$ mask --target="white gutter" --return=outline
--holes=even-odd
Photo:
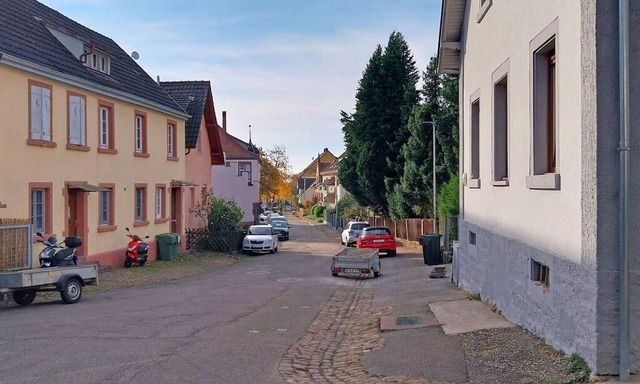
[[[629,293],[628,208],[628,185],[629,143],[629,89],[628,85],[629,75],[629,0],[619,0],[619,87],[620,95],[619,105],[620,115],[620,142],[618,150],[620,155],[620,179],[619,212],[620,227],[619,240],[620,245],[619,264],[620,271],[619,288],[620,292],[619,305],[619,379],[624,382],[629,381],[629,345],[630,341],[629,308],[630,304]]]
[[[11,67],[48,78],[57,81],[116,99],[137,105],[152,110],[163,113],[186,120],[191,116],[183,111],[170,108],[163,105],[135,95],[126,92],[120,91],[69,75],[62,73],[34,63],[5,54],[0,54],[0,64],[4,64]]]

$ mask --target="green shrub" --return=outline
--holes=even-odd
[[[324,218],[325,205],[316,204],[311,208],[310,215],[315,218]]]

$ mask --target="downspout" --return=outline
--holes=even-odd
[[[629,72],[629,18],[628,14],[629,0],[619,0],[619,83],[620,143],[618,148],[620,155],[620,190],[619,211],[620,229],[619,240],[620,244],[619,267],[620,271],[619,288],[620,292],[619,301],[619,379],[624,382],[629,381],[629,350],[630,336],[629,313],[629,285],[628,232],[628,183],[629,145],[629,90],[628,86]]]

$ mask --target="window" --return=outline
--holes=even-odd
[[[52,147],[56,147],[56,143],[52,141],[52,115],[51,100],[52,86],[50,85],[30,80],[29,85],[29,136],[27,142],[29,144]]]
[[[101,52],[95,52],[88,54],[86,53],[96,48],[90,47],[85,47],[84,65],[90,68],[101,72],[106,74],[110,74],[110,69],[111,57]]]
[[[105,153],[116,154],[115,143],[114,116],[114,104],[100,99],[98,102],[98,137],[99,141],[98,152]]]
[[[238,176],[242,176],[243,173],[247,173],[248,185],[252,185],[252,174],[251,163],[249,162],[239,162],[238,165]]]
[[[469,233],[469,244],[474,245],[476,245],[476,233],[471,231]]]
[[[147,184],[135,184],[134,205],[134,226],[148,225],[147,216],[147,205],[146,198]]]
[[[509,113],[508,92],[508,81],[509,61],[507,60],[492,74],[493,86],[493,166],[492,184],[495,186],[505,186],[509,184],[508,153],[508,117]]]
[[[470,140],[470,179],[466,184],[471,188],[480,188],[480,107],[479,90],[472,97],[471,109]]]
[[[168,121],[167,126],[167,159],[175,161],[178,160],[177,153],[177,128],[176,130],[177,124],[175,121]]]
[[[550,281],[550,271],[549,267],[543,264],[532,259],[531,262],[531,273],[532,271],[531,280],[545,287],[549,287]]]
[[[146,113],[140,111],[136,111],[135,115],[134,126],[134,155],[138,157],[149,157],[149,154],[147,152],[147,124]]]
[[[115,211],[114,202],[115,184],[108,184],[100,183],[100,187],[108,189],[108,191],[102,191],[98,192],[99,200],[99,219],[98,232],[102,232],[113,231],[117,229],[115,225]]]
[[[162,223],[168,221],[166,217],[166,184],[156,184],[155,193],[155,223]]]
[[[31,192],[31,220],[33,232],[45,232],[45,189],[33,189]]]
[[[70,92],[67,92],[68,98],[68,143],[67,148],[70,149],[89,150],[86,144],[86,100],[84,96]]]
[[[30,209],[30,216],[33,233],[40,232],[44,234],[52,234],[52,201],[51,199],[52,183],[29,183],[29,189],[30,193],[29,197]]]
[[[557,50],[558,20],[556,19],[530,43],[531,61],[532,69],[531,73],[532,105],[532,134],[530,174],[527,178],[527,187],[531,189],[560,189],[560,177],[558,165],[557,127],[558,85],[556,73],[558,61]]]

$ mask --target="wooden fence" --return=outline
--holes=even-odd
[[[186,230],[186,249],[205,251],[203,250],[226,252],[231,252],[242,248],[242,241],[244,237],[244,231],[216,231],[210,232],[205,228],[191,228]]]
[[[28,219],[16,219],[0,218],[0,270],[6,270],[26,268],[31,267],[32,249],[33,242],[32,238],[30,220]]]

